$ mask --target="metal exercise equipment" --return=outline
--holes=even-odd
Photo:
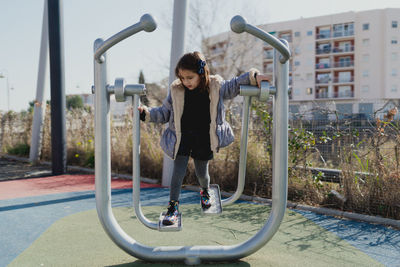
[[[287,197],[288,135],[288,77],[289,69],[288,60],[290,56],[288,44],[249,24],[241,17],[237,16],[232,19],[231,27],[234,32],[240,33],[244,31],[254,35],[272,45],[280,53],[276,53],[276,58],[280,57],[280,63],[276,62],[276,89],[263,81],[261,88],[249,86],[242,86],[240,90],[245,99],[247,110],[243,112],[248,114],[251,97],[258,96],[265,101],[270,93],[273,97],[273,111],[274,115],[273,136],[273,158],[272,207],[270,215],[264,226],[251,238],[237,245],[217,246],[164,246],[152,247],[141,244],[125,233],[116,220],[112,212],[111,203],[111,170],[110,147],[110,94],[115,94],[117,101],[123,101],[128,97],[132,97],[134,122],[133,145],[133,202],[136,214],[139,220],[148,227],[152,229],[158,229],[158,224],[147,220],[141,211],[140,204],[139,149],[139,113],[137,109],[140,95],[145,93],[144,85],[125,85],[123,79],[116,79],[114,85],[107,85],[106,60],[105,52],[114,45],[126,38],[142,30],[150,32],[157,27],[151,15],[144,15],[139,22],[120,32],[105,41],[97,39],[94,44],[94,76],[95,84],[93,89],[95,94],[95,170],[96,202],[97,212],[103,227],[111,239],[122,249],[134,257],[144,260],[161,262],[176,261],[182,261],[188,264],[198,264],[202,261],[223,261],[240,259],[254,253],[268,242],[278,229],[285,213]],[[229,200],[224,203],[235,201]]]

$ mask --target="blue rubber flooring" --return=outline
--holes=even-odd
[[[95,195],[93,191],[66,193],[4,200],[0,200],[0,267],[8,264],[27,248],[45,231],[56,221],[66,216],[79,212],[95,209]],[[377,225],[347,220],[341,220],[333,217],[321,215],[306,211],[294,210],[303,216],[336,235],[383,264],[389,267],[400,267],[400,231]],[[169,199],[169,189],[163,188],[143,188],[141,196],[141,205],[146,206],[166,206]],[[132,206],[132,189],[117,189],[112,191],[112,207],[118,207]],[[199,202],[198,193],[196,192],[182,190],[181,199],[181,204],[194,204]]]

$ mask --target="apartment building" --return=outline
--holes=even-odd
[[[318,112],[318,108],[324,108],[337,111],[341,114],[351,114],[357,113],[370,114],[381,108],[383,112],[395,106],[400,107],[400,8],[389,8],[357,12],[349,12],[329,15],[267,24],[258,26],[278,38],[286,39],[289,43],[292,54],[290,62],[290,109],[291,113],[300,113],[315,110],[308,115],[316,119],[325,119],[330,116],[325,113]],[[210,38],[206,41],[210,60],[216,71],[225,71],[227,67],[233,63],[228,60],[240,50],[251,50],[250,62],[242,61],[245,66],[240,68],[244,70],[248,67],[253,66],[257,67],[265,73],[273,73],[273,48],[264,42],[255,40],[252,36],[245,34],[249,44],[244,47],[241,41],[236,45],[234,33],[224,33]],[[237,74],[233,72],[226,75],[232,75]]]

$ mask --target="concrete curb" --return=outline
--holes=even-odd
[[[80,171],[80,172],[91,173],[95,173],[94,169],[90,168],[83,167],[70,165],[67,165],[67,170]],[[29,159],[27,158],[21,157],[5,154],[0,154],[1,157],[18,161],[27,162],[25,163],[30,163]],[[111,173],[112,177],[114,177],[126,179],[132,179],[132,176],[128,174]],[[149,178],[141,177],[141,182],[143,182],[153,184],[158,184],[159,182],[158,180]],[[48,165],[51,166],[51,162],[45,161],[40,161],[39,163],[44,165]]]
[[[318,214],[331,216],[353,220],[365,222],[369,223],[378,224],[389,226],[400,229],[400,220],[397,220],[386,218],[355,213],[325,208],[321,207],[317,207],[300,204],[294,203],[287,201],[287,207],[292,209],[296,209],[306,211],[310,211]],[[240,199],[243,200],[253,202],[261,203],[269,205],[272,205],[272,201],[273,200],[254,196],[241,195]],[[188,190],[195,191],[199,191],[199,186],[185,186],[184,188]],[[233,193],[221,192],[221,196],[225,197],[229,197],[233,195]]]
[[[369,223],[378,224],[389,226],[400,229],[400,220],[396,220],[387,218],[380,217],[361,214],[337,210],[320,207],[316,207],[300,204],[294,203],[287,201],[287,208],[309,211],[319,214],[338,217],[347,219],[360,221]],[[242,195],[239,199],[252,202],[262,203],[272,205],[272,200],[264,198],[253,196]],[[76,166],[72,166],[68,165],[67,168],[71,170],[80,171],[90,173],[94,173],[94,169]],[[0,156],[6,158],[14,160],[26,162],[30,162],[28,158],[21,157],[4,154],[0,154]],[[141,181],[147,183],[156,184],[160,182],[155,179],[141,177]],[[123,174],[112,173],[112,177],[117,177],[125,179],[132,179],[131,175]],[[194,191],[199,191],[199,186],[194,186],[189,185],[183,187],[187,190]],[[233,195],[233,193],[221,192],[221,196],[225,197],[229,197]],[[46,161],[42,161],[39,163],[47,165],[51,165],[51,163]]]

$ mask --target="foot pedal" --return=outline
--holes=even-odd
[[[222,208],[220,192],[219,185],[217,184],[211,184],[209,188],[209,193],[210,197],[211,207],[207,208],[202,208],[202,212],[203,214],[212,215],[218,215],[222,213]],[[201,204],[201,199],[200,201],[200,206]]]
[[[159,219],[158,228],[159,231],[180,231],[182,230],[182,226],[181,213],[178,213],[177,221],[174,224],[170,225],[165,225],[163,224],[163,220],[166,214],[166,212],[162,212],[160,215]]]

